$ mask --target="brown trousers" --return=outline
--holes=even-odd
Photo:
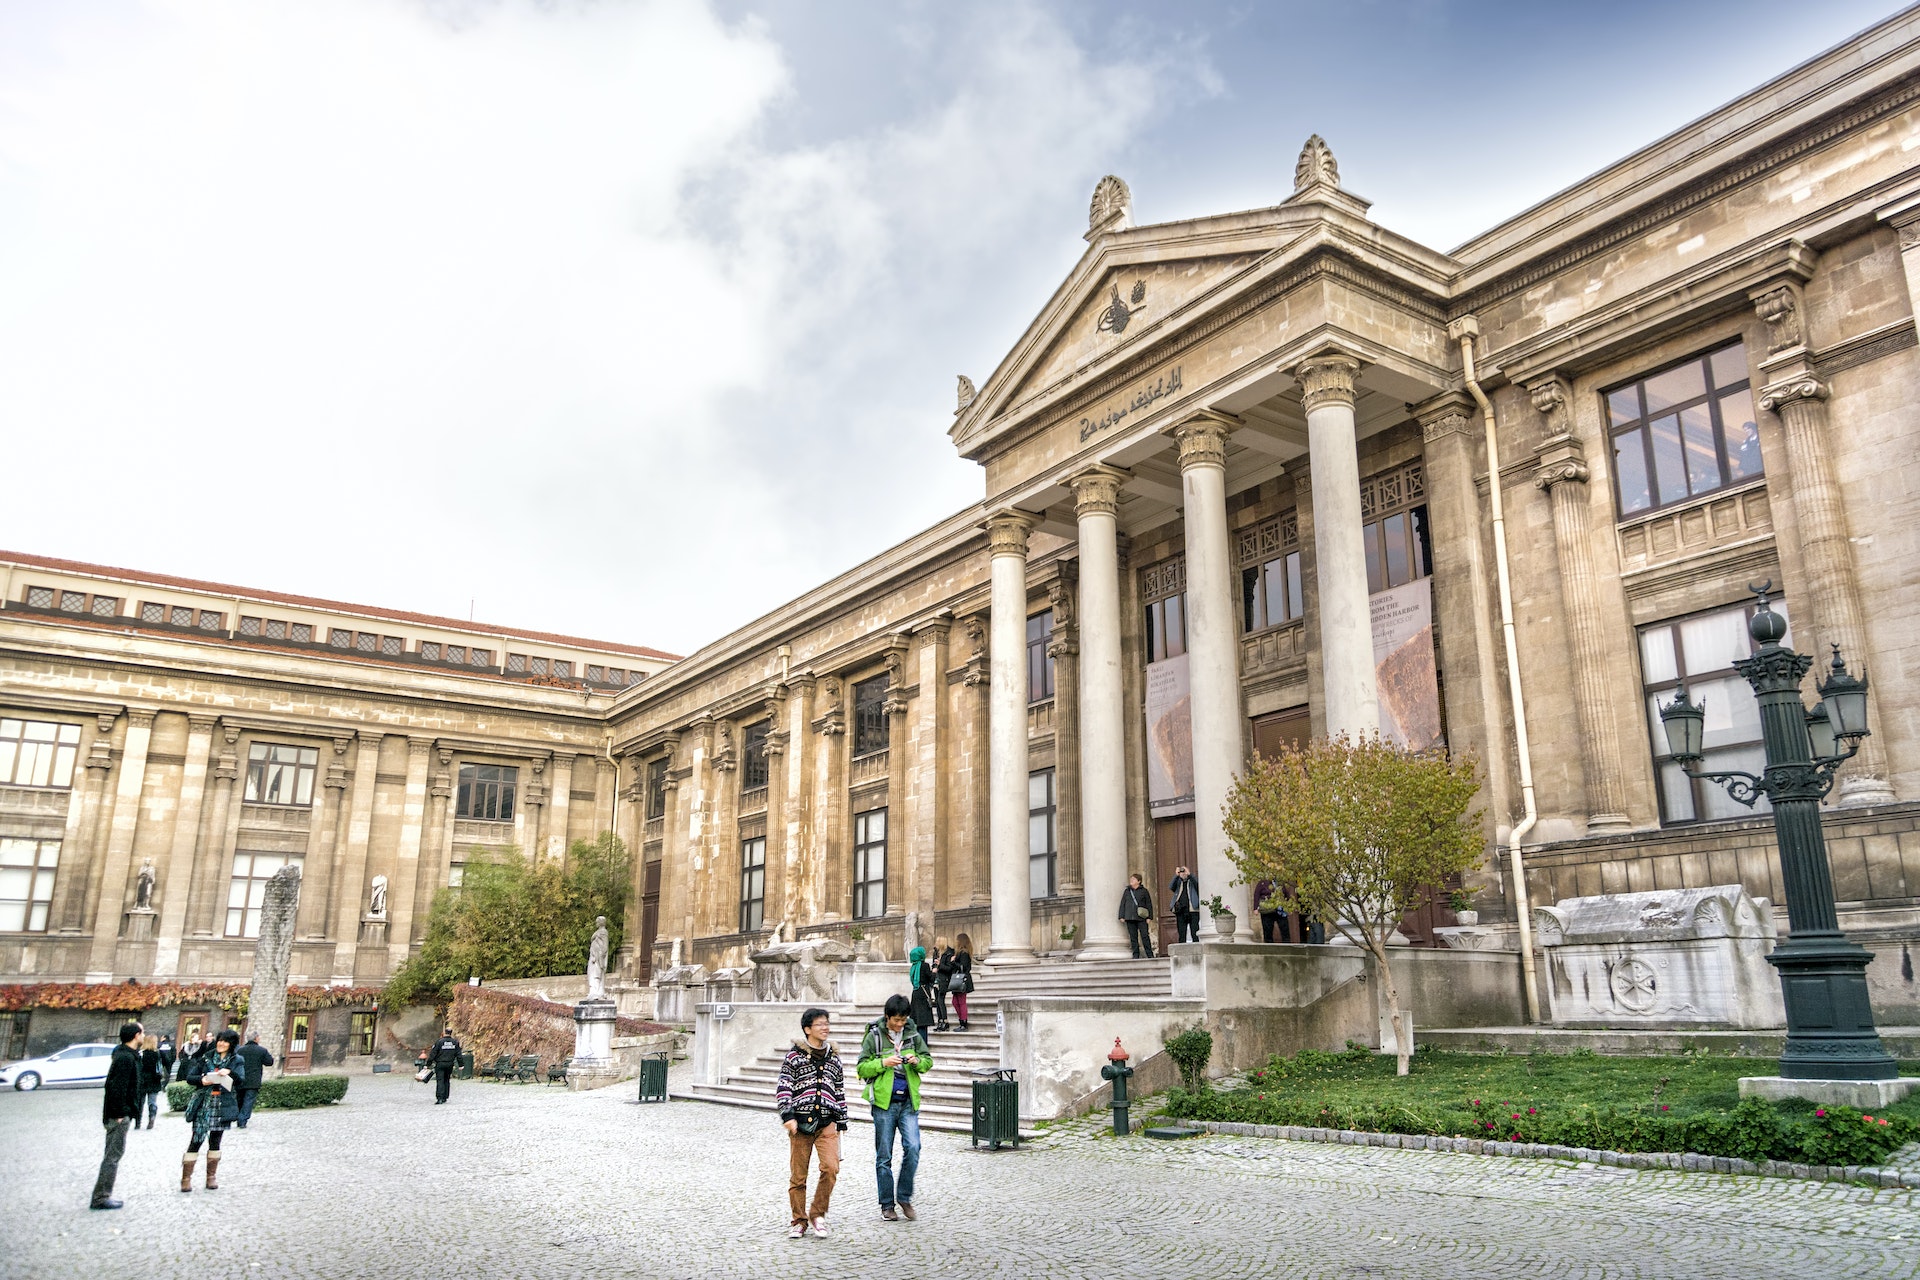
[[[830,1201],[840,1167],[840,1132],[834,1124],[829,1123],[819,1133],[810,1136],[797,1133],[789,1134],[791,1172],[789,1192],[792,1223],[828,1215]],[[807,1207],[806,1192],[810,1161],[817,1153],[819,1173],[810,1211]]]

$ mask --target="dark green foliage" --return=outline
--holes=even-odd
[[[476,975],[486,978],[523,978],[584,973],[596,916],[607,917],[610,956],[621,944],[633,864],[623,842],[609,832],[594,841],[575,840],[564,860],[528,859],[512,848],[493,850],[466,863],[463,886],[435,896],[421,948],[391,979],[382,994],[382,1007],[395,1008],[415,1002],[447,1003],[453,987]]]
[[[1632,1152],[1673,1152],[1834,1165],[1875,1165],[1903,1144],[1920,1136],[1920,1094],[1867,1118],[1854,1108],[1817,1108],[1803,1102],[1775,1103],[1737,1096],[1738,1077],[1776,1073],[1773,1060],[1689,1056],[1677,1058],[1616,1058],[1582,1055],[1490,1056],[1424,1051],[1414,1054],[1408,1078],[1395,1079],[1393,1059],[1351,1048],[1345,1053],[1304,1052],[1291,1059],[1275,1058],[1233,1091],[1175,1091],[1168,1112],[1178,1118],[1475,1138]]]
[[[327,1105],[340,1101],[347,1094],[349,1081],[346,1076],[318,1074],[286,1077],[264,1081],[255,1104],[256,1110],[295,1109]],[[173,1082],[167,1088],[168,1107],[171,1112],[185,1112],[193,1090],[186,1082]]]
[[[1195,1027],[1166,1039],[1163,1044],[1179,1070],[1185,1090],[1189,1093],[1202,1092],[1206,1086],[1205,1071],[1211,1055],[1212,1037],[1205,1029]]]

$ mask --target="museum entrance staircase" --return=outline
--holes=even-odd
[[[1033,964],[1016,966],[976,965],[974,994],[969,997],[969,1029],[930,1033],[934,1069],[922,1080],[922,1128],[965,1133],[971,1129],[971,1088],[975,1071],[996,1068],[1001,1064],[1000,999],[1018,996],[1058,996],[1121,999],[1170,999],[1171,963],[1167,958],[1082,962],[1062,958],[1045,958]],[[710,1102],[773,1111],[780,1066],[791,1040],[783,1039],[715,1085],[694,1084],[679,1096]],[[851,1119],[865,1122],[869,1109],[858,1100],[862,1084],[854,1072],[864,1030],[881,1016],[880,1004],[865,1004],[835,1015],[832,1039],[845,1069]]]

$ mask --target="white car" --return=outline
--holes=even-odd
[[[10,1086],[16,1090],[29,1091],[46,1085],[95,1086],[104,1084],[114,1046],[102,1043],[71,1045],[51,1055],[19,1061],[0,1068],[0,1087]]]

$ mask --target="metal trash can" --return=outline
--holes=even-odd
[[[473,1077],[474,1065],[474,1053],[470,1051],[461,1051],[458,1056],[453,1074],[455,1078],[462,1080],[469,1080]]]
[[[664,1051],[645,1055],[640,1063],[638,1093],[638,1101],[642,1103],[657,1102],[665,1103],[668,1099],[668,1078],[669,1054]]]
[[[972,1145],[976,1147],[985,1140],[996,1151],[1004,1142],[1019,1146],[1019,1095],[1014,1068],[980,1068],[971,1073],[976,1077],[972,1084]]]

